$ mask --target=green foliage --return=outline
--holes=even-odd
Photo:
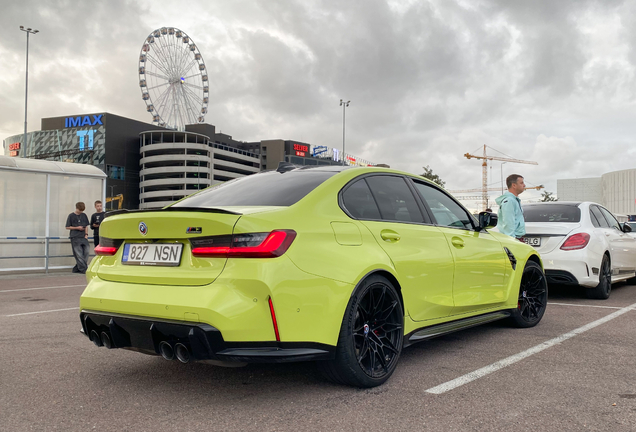
[[[445,187],[445,183],[439,176],[439,175],[433,173],[433,172],[429,165],[425,166],[427,167],[423,167],[424,171],[424,173],[420,175],[432,181],[437,184],[441,187]]]
[[[546,191],[542,193],[542,200],[541,198],[540,202],[551,202],[558,201],[558,198],[554,197],[552,192]]]

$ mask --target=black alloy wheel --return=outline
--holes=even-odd
[[[595,288],[587,289],[587,294],[588,298],[595,299],[602,299],[604,300],[609,298],[611,293],[611,277],[612,275],[611,262],[608,256],[604,254],[599,274],[599,284]]]
[[[380,378],[387,374],[399,357],[399,350],[402,338],[402,319],[399,300],[392,289],[382,282],[371,285],[365,295],[357,305],[352,336],[358,363],[365,373],[372,378]]]
[[[320,363],[321,370],[325,376],[333,381],[359,387],[373,387],[384,383],[395,370],[403,346],[403,327],[404,315],[398,293],[390,282],[383,277],[371,276],[361,284],[350,300],[343,322],[339,338],[335,360]]]
[[[520,285],[517,309],[512,311],[511,320],[515,326],[525,328],[532,327],[539,323],[545,312],[547,304],[548,294],[547,280],[543,271],[540,265],[533,261],[528,261],[524,269]]]

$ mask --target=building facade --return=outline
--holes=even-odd
[[[629,216],[633,220],[636,214],[636,169],[630,169],[606,173],[601,176],[596,178],[568,179],[557,180],[557,195],[559,200],[564,201],[593,201],[601,204],[612,212],[616,214]]]
[[[369,166],[373,166],[374,164],[363,159],[347,154],[343,156],[339,149],[322,146],[313,145],[297,141],[277,139],[265,140],[259,142],[245,143],[246,145],[260,148],[261,164],[262,170],[267,170],[276,169],[279,163],[284,162],[305,166],[334,165]]]
[[[146,123],[107,113],[95,113],[72,116],[41,119],[41,130],[27,133],[27,142],[23,143],[24,138],[22,134],[4,139],[5,155],[10,156],[94,165],[107,174],[106,196],[123,195],[123,208],[136,209],[139,205],[139,134],[152,126]]]
[[[602,181],[600,177],[596,178],[561,179],[557,179],[557,196],[560,201],[589,201],[598,203],[602,203]]]
[[[78,163],[93,165],[107,174],[106,192],[106,210],[119,208],[136,209],[160,208],[208,186],[263,171],[276,169],[281,161],[304,166],[333,165],[346,165],[369,166],[374,164],[351,155],[342,155],[338,149],[312,145],[298,141],[277,139],[248,142],[234,140],[229,134],[217,133],[215,126],[203,123],[184,126],[186,131],[176,131],[108,113],[93,113],[41,119],[41,130],[28,133],[26,143],[23,134],[14,135],[4,140],[4,152],[6,156]]]

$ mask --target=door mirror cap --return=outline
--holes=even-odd
[[[487,228],[492,228],[497,225],[498,219],[497,214],[485,211],[479,213],[478,218],[479,216],[479,229],[480,231]]]
[[[631,226],[627,223],[626,222],[622,224],[621,223],[623,232],[627,233],[632,232],[632,230]]]

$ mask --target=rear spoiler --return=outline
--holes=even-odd
[[[113,216],[122,214],[139,213],[154,213],[159,212],[182,211],[200,212],[207,213],[220,213],[227,214],[242,215],[242,213],[237,212],[223,209],[219,208],[210,208],[188,207],[171,207],[173,206],[159,209],[150,209],[146,210],[142,209],[134,210],[123,209],[106,212],[105,217],[106,218]]]

